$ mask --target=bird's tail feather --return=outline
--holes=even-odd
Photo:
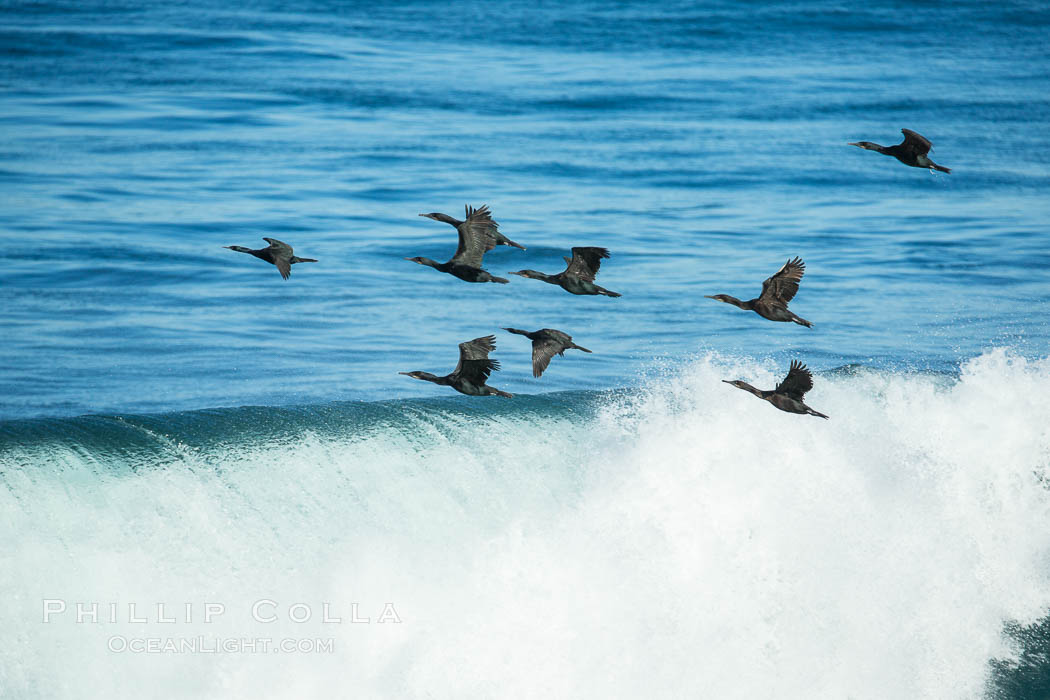
[[[507,240],[507,245],[515,247],[522,250],[526,250],[526,247],[521,245],[521,244],[515,242],[508,239]]]
[[[504,284],[508,284],[509,280],[505,278],[497,277],[493,276],[490,281],[496,283]]]
[[[494,395],[507,398],[513,398],[513,394],[497,389],[493,388]]]
[[[301,263],[318,262],[318,259],[312,259],[296,257],[292,257],[290,263]]]
[[[939,171],[950,174],[951,170],[950,168],[931,163],[931,167],[936,170]]]
[[[821,417],[825,419],[829,419],[829,416],[809,408],[808,411],[809,415],[811,415]]]
[[[599,294],[611,297],[620,297],[623,296],[619,293],[613,292],[604,288],[598,287]]]
[[[588,353],[592,353],[592,351],[588,349],[578,345],[574,344],[573,343],[570,347],[574,349],[580,350]]]
[[[812,328],[814,324],[800,317],[796,316],[792,320],[796,323],[804,326],[808,328]]]

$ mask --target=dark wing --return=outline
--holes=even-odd
[[[799,257],[791,259],[776,273],[763,282],[763,288],[759,298],[762,301],[782,304],[786,306],[796,294],[805,270],[805,264]]]
[[[460,356],[460,360],[470,360],[487,359],[489,353],[495,349],[496,340],[494,335],[481,337],[459,344]]]
[[[498,361],[488,359],[488,353],[495,349],[495,336],[491,335],[486,337],[477,338],[459,345],[460,353],[460,360],[453,373],[477,385],[484,385],[492,372],[501,369]]]
[[[503,245],[515,247],[525,250],[525,247],[509,239],[498,230],[498,224],[491,219],[491,214],[486,204],[476,210],[467,204],[466,209],[467,223],[476,228],[482,228],[491,235],[495,242],[495,245]]]
[[[795,359],[790,366],[789,372],[785,378],[777,386],[773,392],[783,394],[802,402],[804,396],[813,386],[812,375],[805,365]]]
[[[455,374],[465,379],[478,386],[481,386],[485,384],[493,371],[499,371],[500,367],[499,361],[486,359],[484,360],[465,360],[460,363]]]
[[[610,257],[608,249],[597,247],[574,247],[572,250],[573,256],[566,269],[564,274],[575,275],[587,281],[593,282],[600,268],[601,260]]]
[[[288,279],[290,275],[291,258],[293,255],[293,251],[292,247],[285,243],[276,239],[263,237],[270,244],[267,250],[269,251],[273,262],[284,279]]]
[[[932,148],[932,143],[926,138],[914,131],[905,128],[901,130],[905,138],[901,145],[908,147],[915,153],[919,155],[926,155]]]
[[[475,210],[468,205],[466,209],[467,220],[457,226],[459,234],[459,247],[450,262],[466,265],[477,268],[482,266],[483,255],[497,245],[498,225],[492,220],[487,205]]]
[[[268,242],[270,251],[276,256],[282,256],[293,257],[293,250],[291,246],[279,240],[272,238],[265,237],[262,239]]]
[[[533,350],[532,355],[533,373],[534,377],[540,377],[548,366],[553,356],[561,352],[569,346],[556,337],[545,336],[533,341]]]
[[[283,278],[287,280],[290,276],[290,258],[286,257],[278,257],[274,256],[274,263]]]
[[[480,229],[494,236],[498,236],[498,223],[494,222],[491,217],[491,213],[487,205],[483,205],[479,208],[475,209],[469,205],[465,205],[466,220],[464,223],[470,224],[472,228]]]

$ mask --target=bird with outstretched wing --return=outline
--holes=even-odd
[[[913,151],[914,155],[927,155],[932,149],[932,143],[926,138],[914,131],[903,127],[901,131],[904,136],[904,140],[900,145]]]
[[[594,282],[602,260],[610,257],[609,249],[598,247],[572,247],[573,255],[563,274],[576,276],[589,282]]]
[[[804,364],[797,360],[792,360],[788,374],[774,389],[774,393],[783,394],[798,401],[803,401],[804,395],[813,388],[813,379],[811,373]]]
[[[777,304],[786,308],[788,304],[798,292],[800,282],[805,272],[805,263],[797,256],[787,262],[773,275],[766,279],[763,283],[762,291],[759,297],[760,301]]]
[[[460,359],[452,375],[460,377],[478,385],[484,385],[493,371],[497,371],[501,368],[499,361],[489,359],[488,354],[495,349],[495,336],[490,335],[459,344]]]
[[[495,235],[496,227],[489,214],[486,206],[476,210],[468,207],[467,220],[456,227],[459,235],[459,245],[455,254],[449,262],[476,268],[481,268],[484,254],[495,247],[498,243]]]

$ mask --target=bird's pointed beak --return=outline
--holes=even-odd
[[[724,383],[732,384],[732,381],[730,380],[720,380]]]
[[[409,372],[399,372],[398,374],[407,376],[411,376],[411,373]]]
[[[714,299],[717,298],[711,295],[704,295],[705,298],[709,298]]]
[[[521,272],[507,272],[506,274],[522,276],[524,276],[525,275]]]
[[[846,145],[861,147],[862,147],[860,143],[855,142],[851,142]]]

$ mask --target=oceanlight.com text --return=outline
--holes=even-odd
[[[284,638],[275,640],[271,638],[221,638],[201,636],[177,637],[128,637],[121,635],[113,635],[107,641],[107,651],[114,653],[149,654],[330,654],[334,652],[334,640],[330,638]]]

